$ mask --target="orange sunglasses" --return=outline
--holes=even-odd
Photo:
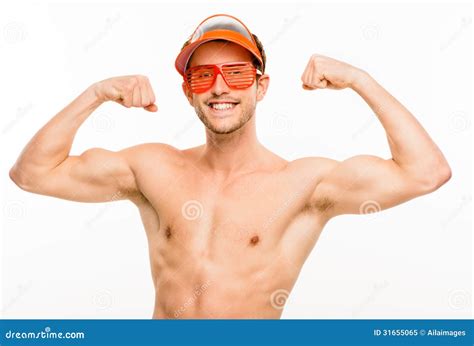
[[[215,82],[218,74],[221,74],[224,80],[229,87],[233,89],[245,89],[249,87],[254,83],[257,74],[262,76],[262,73],[250,62],[232,62],[230,63],[201,65],[188,68],[184,73],[183,78],[187,86],[192,93],[202,93],[210,89]]]

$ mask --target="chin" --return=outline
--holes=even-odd
[[[215,122],[211,122],[207,128],[211,131],[216,134],[229,134],[239,129],[240,128],[239,123],[220,124]]]
[[[233,128],[238,127],[241,122],[242,116],[239,112],[231,113],[224,116],[219,116],[208,112],[204,113],[205,118],[203,122],[206,124],[208,124],[215,129],[229,130]]]
[[[216,134],[228,134],[236,131],[243,127],[253,115],[248,114],[240,109],[240,104],[230,111],[221,112],[217,112],[210,110],[208,106],[200,107],[195,107],[196,113],[207,129]]]

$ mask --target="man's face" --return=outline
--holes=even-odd
[[[213,132],[219,134],[226,134],[231,133],[241,128],[250,120],[255,113],[256,103],[262,99],[268,86],[269,78],[265,75],[260,77],[258,82],[256,81],[248,89],[231,89],[226,83],[221,74],[218,74],[215,82],[208,91],[197,94],[191,93],[183,82],[183,89],[190,103],[195,109],[198,116],[207,128]],[[238,45],[230,42],[217,41],[203,44],[194,52],[187,67],[192,67],[200,65],[236,62],[252,61],[252,56],[250,52]],[[228,108],[228,104],[232,105]]]

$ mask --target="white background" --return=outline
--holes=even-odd
[[[72,154],[78,154],[92,146],[116,150],[143,142],[164,142],[183,149],[204,142],[204,128],[182,94],[180,77],[172,65],[180,47],[201,20],[214,13],[231,13],[244,21],[261,39],[266,49],[271,85],[266,98],[257,107],[257,131],[262,144],[288,160],[306,156],[323,156],[341,160],[357,154],[374,154],[388,159],[390,154],[383,129],[362,99],[352,90],[303,91],[300,77],[312,52],[342,60],[364,69],[412,111],[443,151],[452,167],[453,178],[438,191],[381,213],[365,216],[342,216],[330,221],[305,265],[283,313],[283,318],[469,318],[472,310],[472,146],[472,5],[440,4],[351,4],[333,3],[303,4],[239,4],[210,2],[191,5],[182,3],[140,4],[0,4],[0,113],[1,157],[0,164],[2,235],[2,313],[5,318],[151,318],[154,300],[146,239],[137,211],[132,203],[84,204],[31,194],[21,190],[8,179],[8,171],[27,142],[41,126],[93,82],[112,76],[137,73],[149,76],[157,96],[158,114],[136,109],[126,109],[112,103],[101,106],[84,124],[75,138]]]

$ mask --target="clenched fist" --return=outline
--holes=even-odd
[[[147,77],[139,75],[115,77],[98,82],[94,84],[94,91],[99,100],[103,102],[108,101],[114,101],[128,108],[133,107],[142,107],[146,110],[152,112],[156,112],[158,108],[155,104],[155,96],[150,83]]]
[[[333,89],[341,89],[349,87],[353,85],[357,78],[359,78],[363,71],[355,67],[345,63],[325,56],[313,54],[310,59],[301,78],[303,83],[303,88],[307,90],[322,89],[326,88]]]

